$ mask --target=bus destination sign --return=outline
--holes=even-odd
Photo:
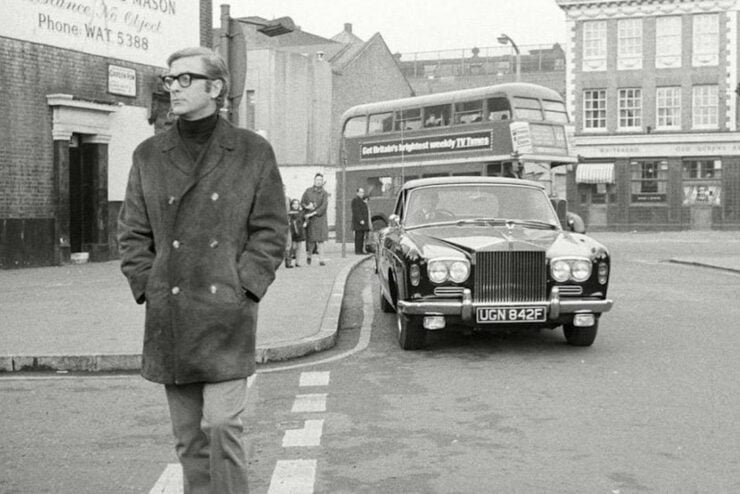
[[[480,131],[460,134],[429,136],[421,136],[410,138],[378,142],[369,142],[361,145],[361,159],[372,159],[435,153],[491,149],[493,140],[491,131]]]

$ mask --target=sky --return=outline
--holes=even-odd
[[[231,17],[259,16],[268,19],[289,16],[303,31],[329,38],[341,32],[345,23],[352,23],[354,35],[365,41],[379,32],[392,52],[406,53],[455,49],[466,49],[498,46],[497,37],[504,32],[519,46],[565,44],[565,15],[554,0],[287,0],[214,0],[214,25],[220,25],[220,4],[230,4]]]

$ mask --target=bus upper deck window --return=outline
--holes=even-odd
[[[395,130],[399,131],[404,130],[415,130],[421,128],[421,108],[415,108],[413,109],[396,111]]]
[[[366,132],[366,126],[367,124],[365,116],[359,116],[357,117],[353,117],[347,120],[345,124],[344,131],[344,137],[351,137],[364,135]]]
[[[511,118],[511,110],[509,102],[506,97],[496,97],[487,99],[488,111],[488,121],[503,120],[507,120]]]
[[[566,123],[569,121],[565,105],[562,101],[547,100],[543,100],[543,104],[545,112],[545,120],[564,123]]]
[[[376,114],[370,115],[369,119],[369,123],[368,132],[370,134],[389,132],[393,130],[393,115],[390,111],[386,113]]]
[[[535,98],[515,97],[514,101],[516,117],[519,118],[529,120],[543,120],[543,114],[539,100]]]
[[[455,104],[455,113],[454,122],[457,124],[467,124],[481,121],[483,116],[483,100],[477,101],[461,102]]]
[[[430,127],[445,126],[449,124],[450,118],[450,105],[435,105],[437,106],[425,107],[424,110],[424,127]]]

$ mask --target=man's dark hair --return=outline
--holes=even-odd
[[[323,174],[319,172],[317,172],[314,177],[314,179],[318,177],[324,178]]]

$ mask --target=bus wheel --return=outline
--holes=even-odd
[[[378,231],[388,226],[387,222],[382,218],[374,218],[372,221],[372,231]]]

